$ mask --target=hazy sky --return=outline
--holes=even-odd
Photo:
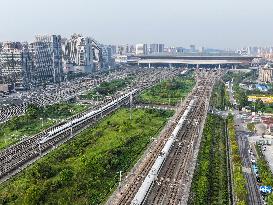
[[[199,46],[223,48],[234,48],[249,45],[269,45],[273,46],[273,0],[0,0],[0,41],[15,40],[33,40],[36,34],[60,34],[67,37],[74,33],[80,33],[91,36],[103,43],[107,44],[146,43],[161,42],[171,46],[171,45],[188,47],[191,43]]]

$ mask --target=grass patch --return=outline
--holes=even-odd
[[[112,115],[104,119],[100,122],[94,128],[90,128],[84,131],[71,141],[63,145],[35,163],[13,179],[5,183],[0,186],[0,204],[26,204],[30,205],[35,204],[102,204],[117,186],[119,176],[118,172],[122,169],[123,173],[127,171],[135,164],[150,141],[151,137],[158,133],[169,117],[173,115],[172,111],[149,110],[143,109],[133,109],[133,117],[131,122],[128,109],[120,109]]]
[[[145,91],[138,97],[138,101],[142,103],[146,103],[171,105],[175,105],[180,100],[185,98],[190,91],[191,91],[195,84],[194,76],[190,75],[188,76],[180,76],[176,78],[170,80],[166,80],[162,82],[161,82],[149,89]]]

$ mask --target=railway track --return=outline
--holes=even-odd
[[[158,198],[154,196],[154,201],[147,201],[147,196],[146,198],[147,204],[170,204],[175,204],[180,200],[176,193],[181,193],[181,189],[178,188],[181,184],[181,180],[187,172],[186,168],[189,160],[193,155],[193,149],[196,147],[193,144],[197,143],[196,135],[197,124],[204,120],[203,116],[206,111],[208,106],[206,103],[209,99],[215,79],[206,78],[204,73],[200,73],[197,79],[197,84],[182,107],[178,112],[177,116],[172,124],[163,134],[152,148],[149,154],[148,153],[135,171],[126,177],[128,178],[124,186],[120,188],[115,197],[107,202],[107,204],[143,204],[143,202],[136,203],[132,201],[141,187],[143,181],[144,181],[156,160],[160,154],[165,144],[185,110],[188,107],[191,100],[199,96],[195,111],[192,111],[189,115],[188,119],[192,119],[196,123],[193,127],[192,123],[187,123],[180,134],[180,138],[176,140],[175,144],[178,144],[171,150],[176,150],[167,157],[172,159],[169,163],[165,162],[163,167],[168,167],[166,172],[162,178],[167,180],[159,180],[161,175],[158,175],[157,179],[154,184],[154,186],[158,186],[158,190],[156,191]],[[166,186],[162,186],[166,184],[170,185],[173,179],[176,183],[172,183],[171,190]],[[171,196],[170,200],[167,199],[166,195]],[[188,141],[187,136],[191,136]],[[175,179],[171,177],[175,175]],[[150,189],[149,193],[153,192]],[[162,196],[162,193],[167,193]],[[178,163],[180,166],[176,166]]]
[[[2,182],[9,178],[11,175],[16,174],[18,169],[21,170],[21,166],[23,166],[29,162],[39,158],[45,154],[47,154],[50,150],[63,143],[70,139],[80,131],[93,124],[105,116],[119,108],[121,105],[128,104],[130,96],[128,96],[123,99],[121,99],[118,103],[113,106],[109,107],[109,109],[102,110],[78,123],[76,123],[72,126],[62,130],[53,137],[49,139],[43,143],[40,142],[46,135],[46,133],[41,133],[35,136],[5,150],[0,153],[1,164],[0,171],[0,177]]]
[[[117,97],[118,98],[110,102],[106,102],[104,106],[102,105],[95,110],[90,110],[72,117],[68,121],[63,124],[60,124],[50,128],[30,138],[24,140],[4,150],[0,151],[0,183],[5,181],[25,168],[34,162],[41,157],[45,155],[63,143],[64,143],[72,138],[80,132],[93,124],[105,116],[113,112],[120,107],[124,105],[129,105],[131,97],[136,95],[144,89],[148,88],[156,83],[162,78],[171,78],[178,74],[177,72],[173,72],[168,75],[162,76],[159,71],[153,77],[150,81],[144,81],[138,84],[134,92],[129,95],[125,94]],[[52,137],[48,137],[49,133],[54,133]]]
[[[130,182],[130,185],[125,187],[126,189],[120,191],[120,198],[119,200],[115,202],[111,202],[111,203],[116,204],[130,204],[130,203],[134,196],[136,192],[141,185],[139,182],[143,181],[146,176],[148,173],[151,167],[155,161],[158,155],[161,151],[164,146],[167,139],[175,127],[179,119],[184,112],[186,108],[187,102],[180,110],[179,114],[169,128],[164,132],[162,137],[147,157],[145,161],[145,163],[140,166],[138,171]]]
[[[175,143],[175,144],[168,158],[169,160],[166,161],[164,166],[167,167],[166,171],[158,176],[158,179],[154,185],[153,189],[155,190],[155,195],[154,199],[151,203],[154,204],[161,204],[165,201],[166,197],[166,196],[169,192],[167,188],[170,182],[170,187],[171,189],[177,185],[176,181],[171,180],[176,173],[177,169],[177,168],[176,164],[180,164],[184,165],[184,161],[186,160],[189,153],[189,151],[188,153],[190,143],[188,142],[192,140],[192,135],[187,133],[191,133],[191,123],[187,122],[186,121],[185,127],[181,133],[180,132],[180,136]],[[195,113],[193,110],[188,116],[188,118],[193,118]],[[145,204],[150,204],[147,199]],[[182,158],[181,156],[185,156],[183,155],[187,156]],[[172,192],[169,193],[172,194]],[[162,194],[165,193],[167,194]]]
[[[205,103],[202,99],[200,102],[199,101],[190,115],[188,115],[188,121],[183,128],[178,139],[178,142],[175,143],[172,150],[161,171],[158,176],[159,181],[155,181],[155,182],[149,194],[146,199],[144,204],[182,204],[182,199],[181,192],[184,191],[183,186],[187,181],[188,172],[189,168],[189,164],[193,158],[194,148],[197,142],[196,138],[199,138],[198,126],[201,122],[203,116],[206,111],[205,107]],[[179,144],[180,141],[183,144]]]

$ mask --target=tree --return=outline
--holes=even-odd
[[[240,92],[239,97],[239,103],[241,107],[244,107],[248,105],[249,104],[248,99],[248,98],[245,92]]]
[[[254,110],[256,111],[260,111],[264,112],[265,108],[265,106],[262,100],[261,99],[257,99],[259,100],[256,100],[254,104],[256,109]]]
[[[30,119],[34,119],[38,117],[40,112],[39,108],[35,105],[33,104],[32,104],[28,106],[27,111],[27,115]]]

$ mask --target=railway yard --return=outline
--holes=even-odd
[[[126,177],[122,185],[107,202],[107,204],[186,204],[189,192],[190,185],[196,161],[202,130],[206,117],[210,97],[214,83],[217,81],[222,73],[213,71],[196,73],[197,84],[184,102],[178,109],[172,121],[166,127],[158,138],[150,147],[143,157]]]
[[[273,61],[272,28],[269,21],[273,18],[273,1],[221,1],[99,1],[95,0],[63,1],[6,1],[2,0],[0,15],[3,19],[0,44],[0,205],[273,205]]]
[[[101,104],[85,112],[72,117],[65,122],[54,126],[32,137],[26,139],[1,151],[0,154],[1,163],[0,172],[0,180],[2,183],[28,166],[60,145],[73,137],[84,129],[110,113],[111,113],[123,105],[130,105],[133,99],[136,94],[160,81],[160,79],[166,79],[171,78],[179,74],[180,70],[176,70],[160,70],[152,72],[149,71],[143,72],[144,77],[139,76],[134,83],[135,84],[134,88],[128,87],[129,89],[115,96],[115,99]]]
[[[166,125],[157,138],[152,141],[142,156],[129,173],[124,173],[117,190],[111,195],[106,204],[131,204],[135,205],[142,204],[187,204],[188,199],[190,192],[191,182],[196,164],[203,127],[206,119],[210,98],[214,84],[220,79],[223,71],[203,71],[199,70],[195,72],[196,85],[188,95],[183,102],[178,103],[176,107],[161,106],[157,107],[145,105],[145,108],[158,109],[171,109],[176,111],[173,117],[171,117]],[[142,75],[135,77],[133,83],[124,90],[113,96],[111,100],[105,101],[94,107],[80,114],[78,114],[59,124],[49,128],[34,136],[23,140],[1,151],[0,154],[1,165],[0,170],[0,183],[4,182],[24,169],[62,144],[73,138],[88,127],[92,126],[98,121],[116,110],[122,106],[133,107],[133,103],[136,96],[144,90],[154,85],[162,80],[170,79],[180,74],[184,70],[178,69],[161,70],[159,69],[152,72],[147,70],[142,71]]]

